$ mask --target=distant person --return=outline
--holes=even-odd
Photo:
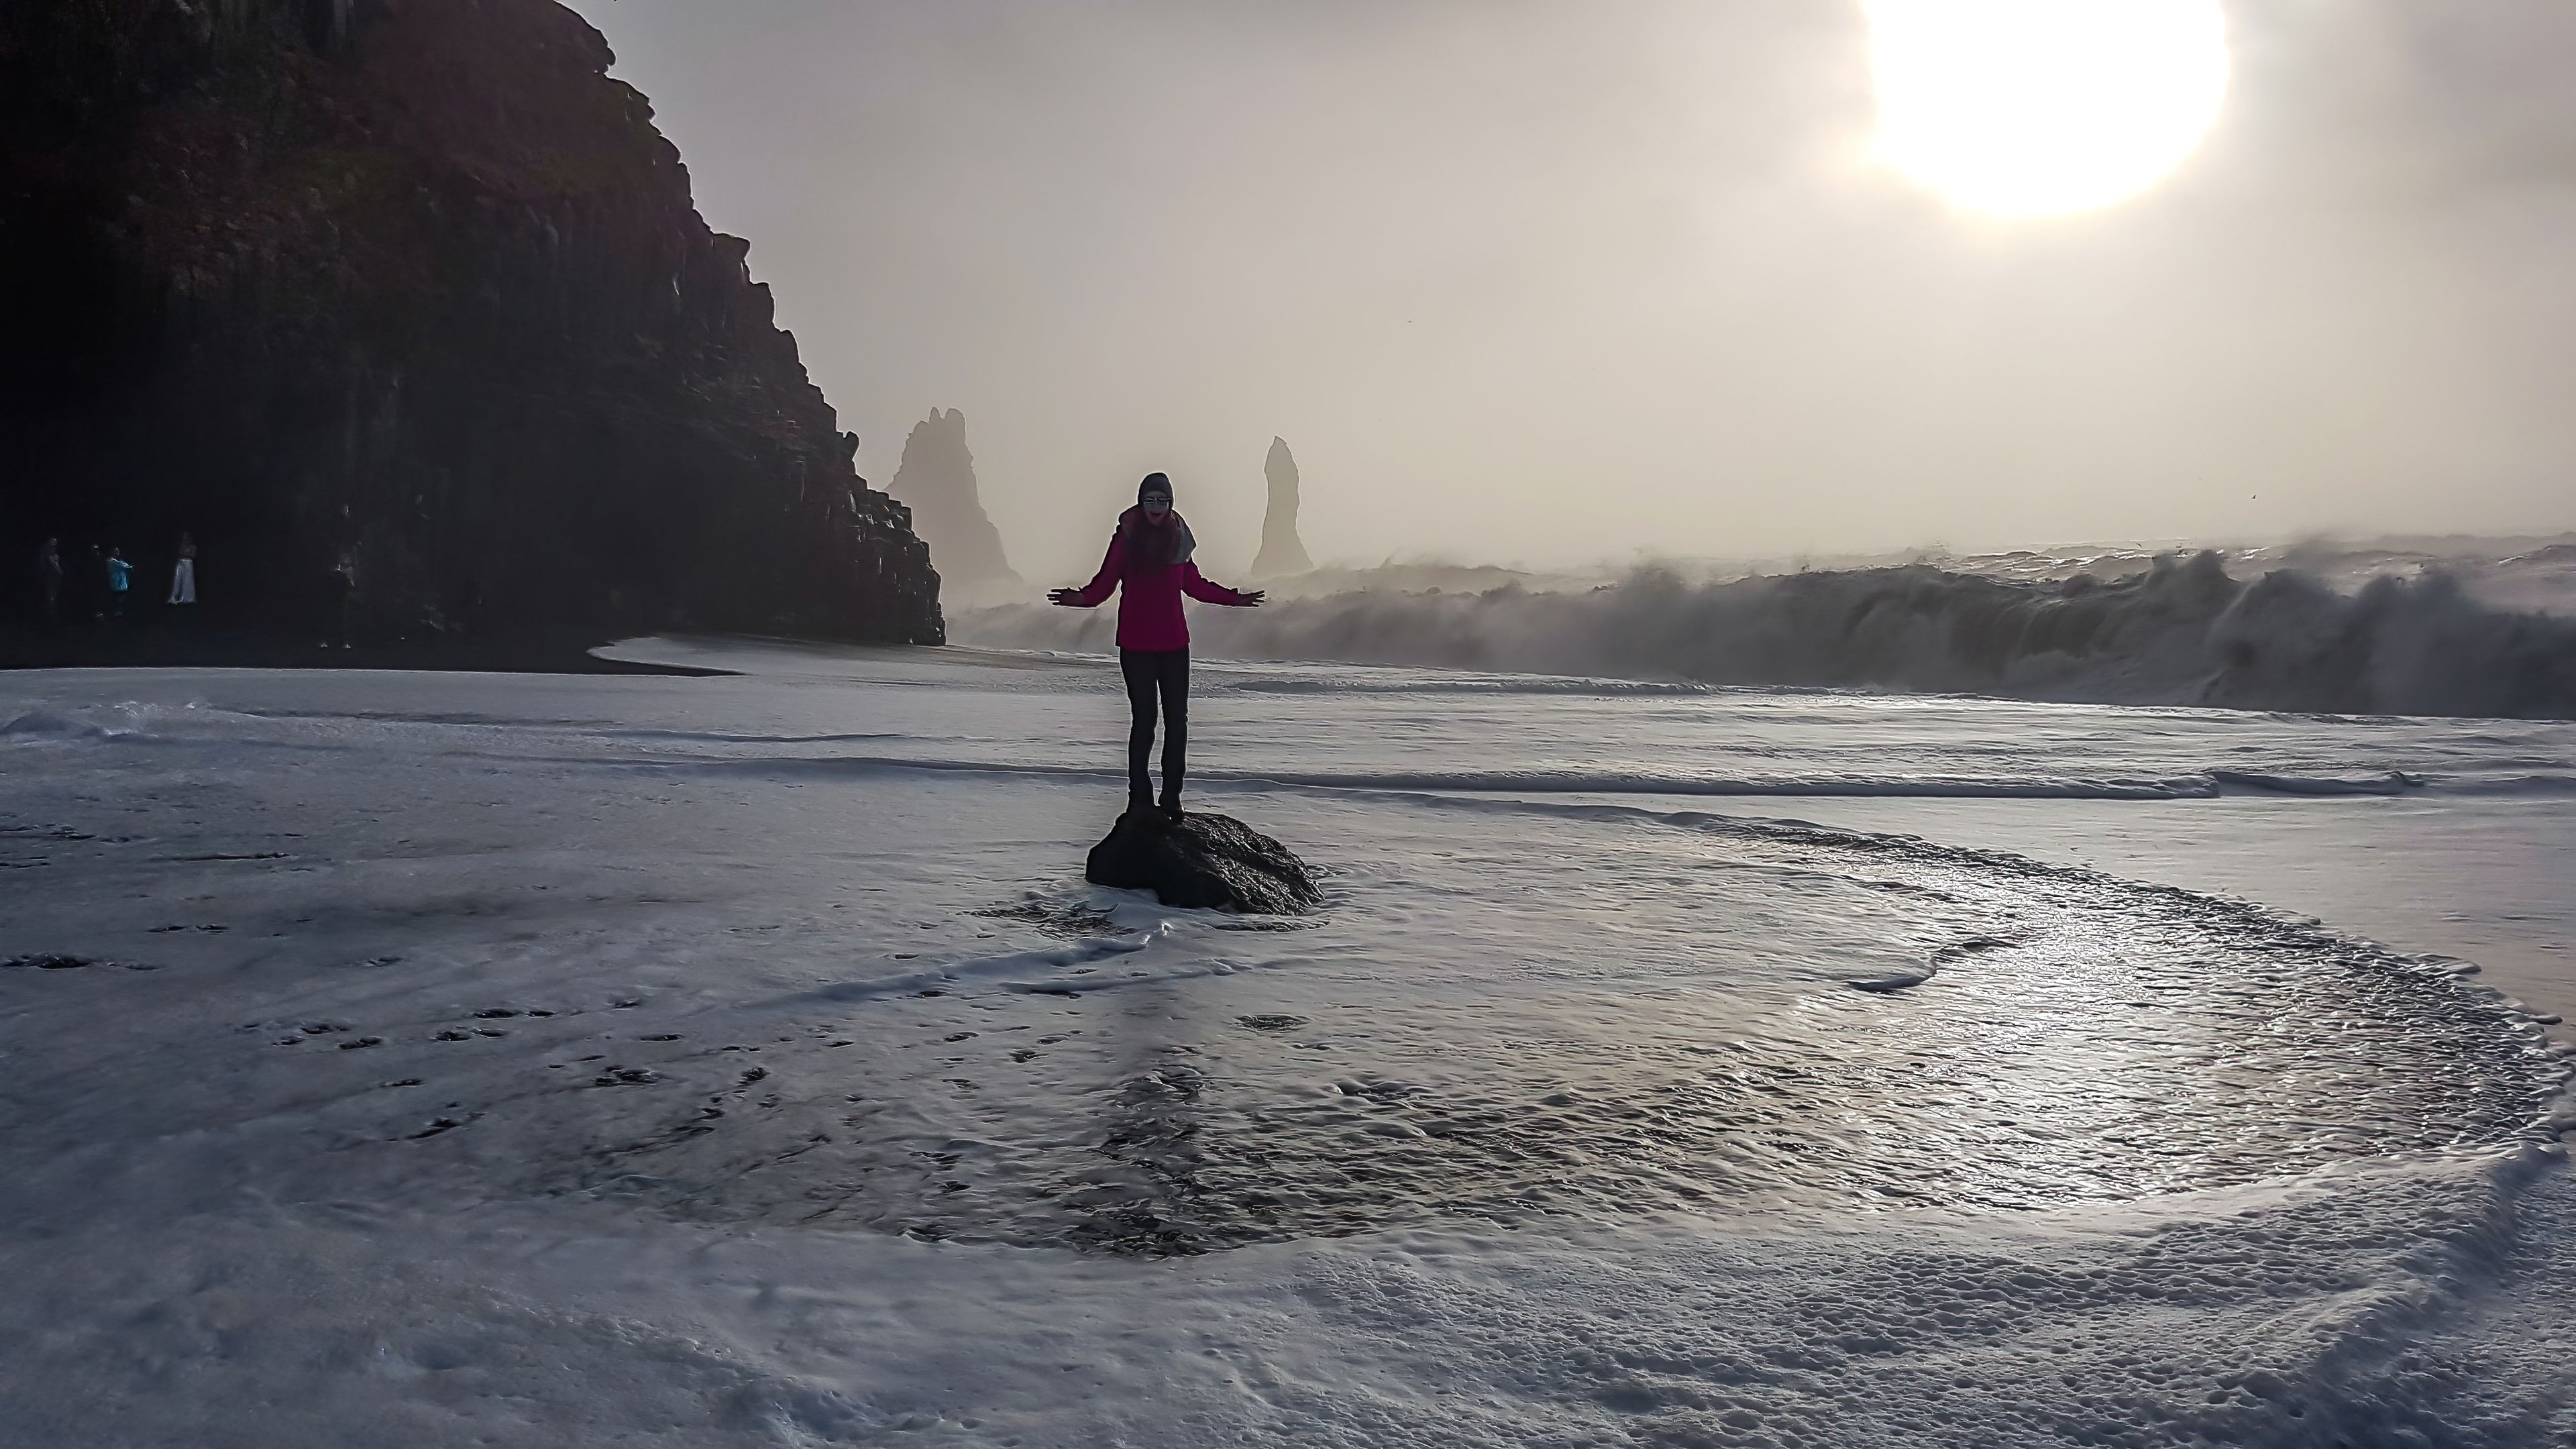
[[[107,610],[110,617],[120,619],[126,617],[131,580],[131,564],[123,558],[119,547],[110,545],[104,565],[108,603]]]
[[[356,565],[353,550],[343,549],[326,577],[326,625],[328,632],[320,647],[350,649],[352,601],[356,586]]]
[[[171,605],[194,605],[197,601],[195,564],[197,549],[191,535],[184,533],[180,537],[177,559],[173,571],[171,588],[166,602]]]
[[[96,543],[85,545],[85,553],[79,568],[69,574],[67,582],[72,592],[72,612],[76,618],[94,623],[104,617],[107,569],[104,557]]]
[[[1148,768],[1154,740],[1158,695],[1166,726],[1160,811],[1171,820],[1179,820],[1185,761],[1189,638],[1181,600],[1182,592],[1206,602],[1239,607],[1256,607],[1266,598],[1263,591],[1238,592],[1204,579],[1192,560],[1196,542],[1188,524],[1173,508],[1172,484],[1165,473],[1153,472],[1140,482],[1137,505],[1121,514],[1099,573],[1084,588],[1051,590],[1049,602],[1066,607],[1097,607],[1115,589],[1123,589],[1116,635],[1122,673],[1131,708],[1129,813],[1144,814],[1155,808]]]
[[[58,537],[48,536],[39,548],[38,577],[43,617],[47,626],[58,625],[64,576]]]

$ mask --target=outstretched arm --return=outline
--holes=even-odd
[[[1205,602],[1238,607],[1257,607],[1266,597],[1265,590],[1237,591],[1206,579],[1192,562],[1182,565],[1180,580],[1182,589],[1192,597]]]
[[[1125,540],[1122,530],[1114,534],[1100,570],[1091,581],[1080,589],[1059,588],[1049,592],[1049,601],[1060,606],[1091,608],[1103,603],[1115,587],[1122,570]]]

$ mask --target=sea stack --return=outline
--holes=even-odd
[[[929,545],[932,560],[951,596],[1017,588],[1023,580],[1007,563],[1000,534],[982,507],[962,410],[934,410],[907,435],[900,463],[888,489],[892,496],[912,508],[915,528]]]
[[[0,547],[15,562],[43,538],[195,539],[224,572],[224,607],[243,623],[314,639],[345,598],[363,634],[477,641],[691,629],[925,644],[942,640],[937,576],[904,508],[853,471],[854,448],[748,269],[749,242],[712,231],[693,205],[689,174],[597,30],[553,0],[41,1],[0,12],[0,444],[9,476]]]
[[[1313,565],[1298,535],[1299,473],[1291,451],[1282,438],[1274,437],[1265,462],[1267,504],[1260,551],[1249,573],[1254,579],[1273,578],[1312,571]]]

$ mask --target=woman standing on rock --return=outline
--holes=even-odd
[[[1165,723],[1161,811],[1178,820],[1185,758],[1189,640],[1180,595],[1227,606],[1254,607],[1264,601],[1264,591],[1236,591],[1205,579],[1192,561],[1196,541],[1186,521],[1172,508],[1173,490],[1167,475],[1155,471],[1141,480],[1137,505],[1121,514],[1099,574],[1083,588],[1051,590],[1049,601],[1064,607],[1096,607],[1123,586],[1116,640],[1133,718],[1129,744],[1131,814],[1149,811],[1155,804],[1148,771],[1155,732],[1158,694]]]

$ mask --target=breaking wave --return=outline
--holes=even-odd
[[[19,714],[0,725],[0,739],[14,742],[59,744],[104,741],[134,737],[145,733],[141,712],[131,706],[105,706],[75,710],[35,709]]]
[[[2576,619],[2508,611],[2477,601],[2449,574],[2376,578],[2349,594],[2294,568],[2239,581],[2216,552],[2158,557],[2147,570],[2120,578],[2002,579],[1922,565],[1696,582],[1654,566],[1585,592],[1533,592],[1513,584],[1477,593],[1355,591],[1279,602],[1258,611],[1204,610],[1193,616],[1197,650],[1211,658],[1309,660],[1730,685],[1956,692],[2067,702],[2189,705],[2331,713],[2576,719]],[[1015,605],[961,612],[951,629],[958,642],[1010,649],[1108,649],[1115,613]]]

